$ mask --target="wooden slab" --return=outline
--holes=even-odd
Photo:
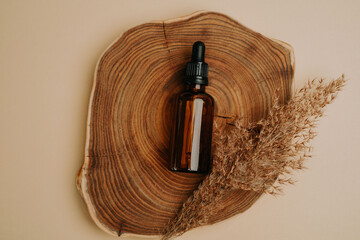
[[[173,125],[174,98],[184,87],[184,71],[186,63],[190,60],[192,44],[199,40],[206,44],[206,61],[209,65],[209,84],[207,91],[215,98],[215,114],[223,116],[242,116],[251,120],[259,119],[266,114],[276,89],[280,89],[281,100],[285,102],[290,96],[294,65],[291,47],[285,43],[267,38],[249,29],[223,14],[212,12],[197,12],[188,16],[166,21],[157,21],[140,25],[128,30],[107,49],[99,60],[95,73],[95,79],[90,101],[88,120],[85,159],[77,179],[77,185],[92,218],[101,229],[115,236],[123,233],[145,235],[158,235],[165,226],[176,214],[182,203],[197,186],[204,176],[185,173],[175,173],[167,169],[168,161],[170,132]],[[210,222],[217,222],[246,210],[260,197],[259,193],[244,191],[235,191],[225,198],[219,212]]]

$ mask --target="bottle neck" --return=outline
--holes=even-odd
[[[188,86],[187,84],[187,89],[193,92],[205,92],[205,85],[201,84],[189,84]]]

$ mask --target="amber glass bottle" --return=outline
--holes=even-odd
[[[201,173],[205,173],[209,171],[211,164],[211,144],[212,134],[214,99],[205,92],[205,86],[208,85],[208,65],[204,62],[205,52],[205,46],[203,42],[199,41],[194,43],[192,51],[192,60],[186,65],[186,72],[185,81],[187,85],[187,89],[178,96],[176,115],[176,122],[172,133],[171,142],[171,162],[170,169],[174,171]]]

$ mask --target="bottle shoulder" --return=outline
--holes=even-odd
[[[214,104],[214,100],[212,96],[205,92],[194,92],[189,90],[183,91],[185,92],[180,93],[179,98],[181,100],[187,100],[198,99],[202,99],[213,104]]]

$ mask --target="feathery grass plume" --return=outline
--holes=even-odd
[[[294,184],[293,171],[304,169],[304,161],[311,157],[311,140],[316,136],[315,128],[319,118],[323,115],[325,106],[331,103],[346,83],[343,76],[326,84],[323,79],[310,81],[301,89],[294,92],[292,97],[285,106],[278,103],[278,99],[274,99],[273,104],[267,116],[258,122],[247,123],[242,119],[238,118],[234,120],[233,124],[225,126],[214,125],[213,145],[213,166],[211,171],[189,198],[185,202],[175,218],[168,224],[163,233],[163,239],[168,239],[176,235],[180,235],[193,228],[208,224],[208,218],[214,214],[212,210],[217,204],[221,204],[221,198],[231,191],[241,189],[276,195],[281,193],[284,184]]]

